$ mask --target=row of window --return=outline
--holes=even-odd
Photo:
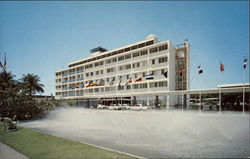
[[[137,79],[137,78],[141,77],[145,77],[147,74],[147,72],[141,72],[139,73],[135,73],[132,75],[126,74],[128,75],[119,76],[117,80],[118,81],[123,80],[127,80],[131,78]],[[154,75],[164,75],[167,79],[168,75],[168,71],[167,73],[166,69],[162,69],[158,70],[150,71],[149,74]],[[115,82],[116,82],[116,78],[114,77],[108,77],[110,78],[106,78],[106,82],[109,82],[113,80]],[[89,76],[93,76],[93,72],[89,72],[91,73],[86,73],[87,78]],[[96,71],[96,74],[103,74],[103,70],[99,71]],[[87,81],[86,83],[90,83],[90,84],[94,82],[93,80],[89,80],[91,81]],[[68,78],[66,78],[62,81],[67,82],[68,82]],[[97,82],[101,80],[102,79],[96,79],[95,82]],[[78,78],[75,80],[79,79],[82,79],[83,81],[83,78]],[[55,80],[58,81],[60,80]],[[72,79],[74,80],[76,79]]]
[[[71,67],[75,66],[89,62],[90,62],[101,59],[115,55],[129,51],[133,50],[147,46],[154,44],[154,41],[152,40],[150,41],[149,41],[135,45],[124,49],[119,49],[121,50],[116,51],[106,54],[90,59],[79,62],[69,65],[69,67]]]
[[[85,93],[102,92],[106,92],[120,90],[131,90],[131,85],[124,85],[120,86],[116,86],[101,88],[95,88],[87,89],[86,88]],[[147,83],[139,84],[134,84],[132,85],[133,89],[145,89],[149,87],[150,88],[165,87],[167,87],[167,81],[163,81],[161,82],[157,82],[149,83],[149,85],[148,87]]]
[[[131,57],[135,58],[133,57],[143,56],[148,54],[148,50],[143,50],[141,51],[130,54],[122,56],[120,56],[117,58],[107,59],[106,62],[106,64],[117,62],[117,60],[118,58],[118,61],[127,60],[125,59],[130,59]],[[159,49],[159,51],[166,50],[168,49],[168,45],[166,45],[168,44],[157,47],[149,49],[150,54],[151,53],[154,53],[158,51]],[[101,62],[95,62],[97,63],[85,65],[85,69],[90,69],[88,68],[96,67],[100,66],[104,64],[104,61],[99,61]],[[77,71],[83,71],[83,67],[79,67],[81,68],[77,68]],[[61,72],[57,73],[56,72],[56,76],[62,75],[61,74]],[[74,73],[75,70],[73,69],[68,71],[70,72]],[[62,72],[62,74],[66,74],[66,72]]]

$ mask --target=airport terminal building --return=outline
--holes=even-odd
[[[176,91],[189,90],[189,57],[190,51],[189,44],[187,40],[177,48],[168,40],[161,42],[158,40],[156,36],[151,34],[144,40],[112,50],[106,50],[105,48],[99,47],[90,50],[91,54],[90,57],[69,63],[68,68],[66,68],[55,72],[56,99],[75,99],[90,104],[94,101],[100,103],[108,105],[116,103],[126,103],[130,105],[139,104],[157,106],[171,106],[186,100],[180,98],[186,98],[186,96],[175,96],[168,92]]]

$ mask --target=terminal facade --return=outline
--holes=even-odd
[[[155,35],[151,34],[144,40],[112,50],[106,50],[105,48],[99,47],[90,50],[91,54],[90,57],[69,63],[68,68],[63,69],[55,72],[55,83],[56,90],[55,94],[57,99],[73,99],[81,101],[88,106],[95,103],[101,103],[107,105],[121,103],[125,103],[129,105],[140,104],[150,106],[173,106],[179,103],[187,101],[185,96],[170,95],[172,91],[178,91],[189,90],[189,56],[190,52],[189,43],[186,39],[177,49],[169,40],[161,42],[158,39]]]

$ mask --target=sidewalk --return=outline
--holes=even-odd
[[[3,159],[28,159],[27,157],[20,153],[8,146],[0,142],[0,158]]]

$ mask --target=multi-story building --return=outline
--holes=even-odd
[[[107,105],[119,102],[130,104],[140,103],[144,105],[168,106],[177,104],[180,100],[178,96],[171,95],[170,91],[185,90],[189,89],[189,45],[187,40],[185,40],[181,47],[175,48],[169,40],[161,42],[159,42],[156,36],[151,34],[144,40],[112,50],[107,50],[101,47],[96,48],[91,50],[91,56],[81,60],[70,63],[68,68],[60,70],[55,72],[56,78],[56,98],[72,99],[76,99],[88,105],[91,105],[93,101],[106,104]]]

